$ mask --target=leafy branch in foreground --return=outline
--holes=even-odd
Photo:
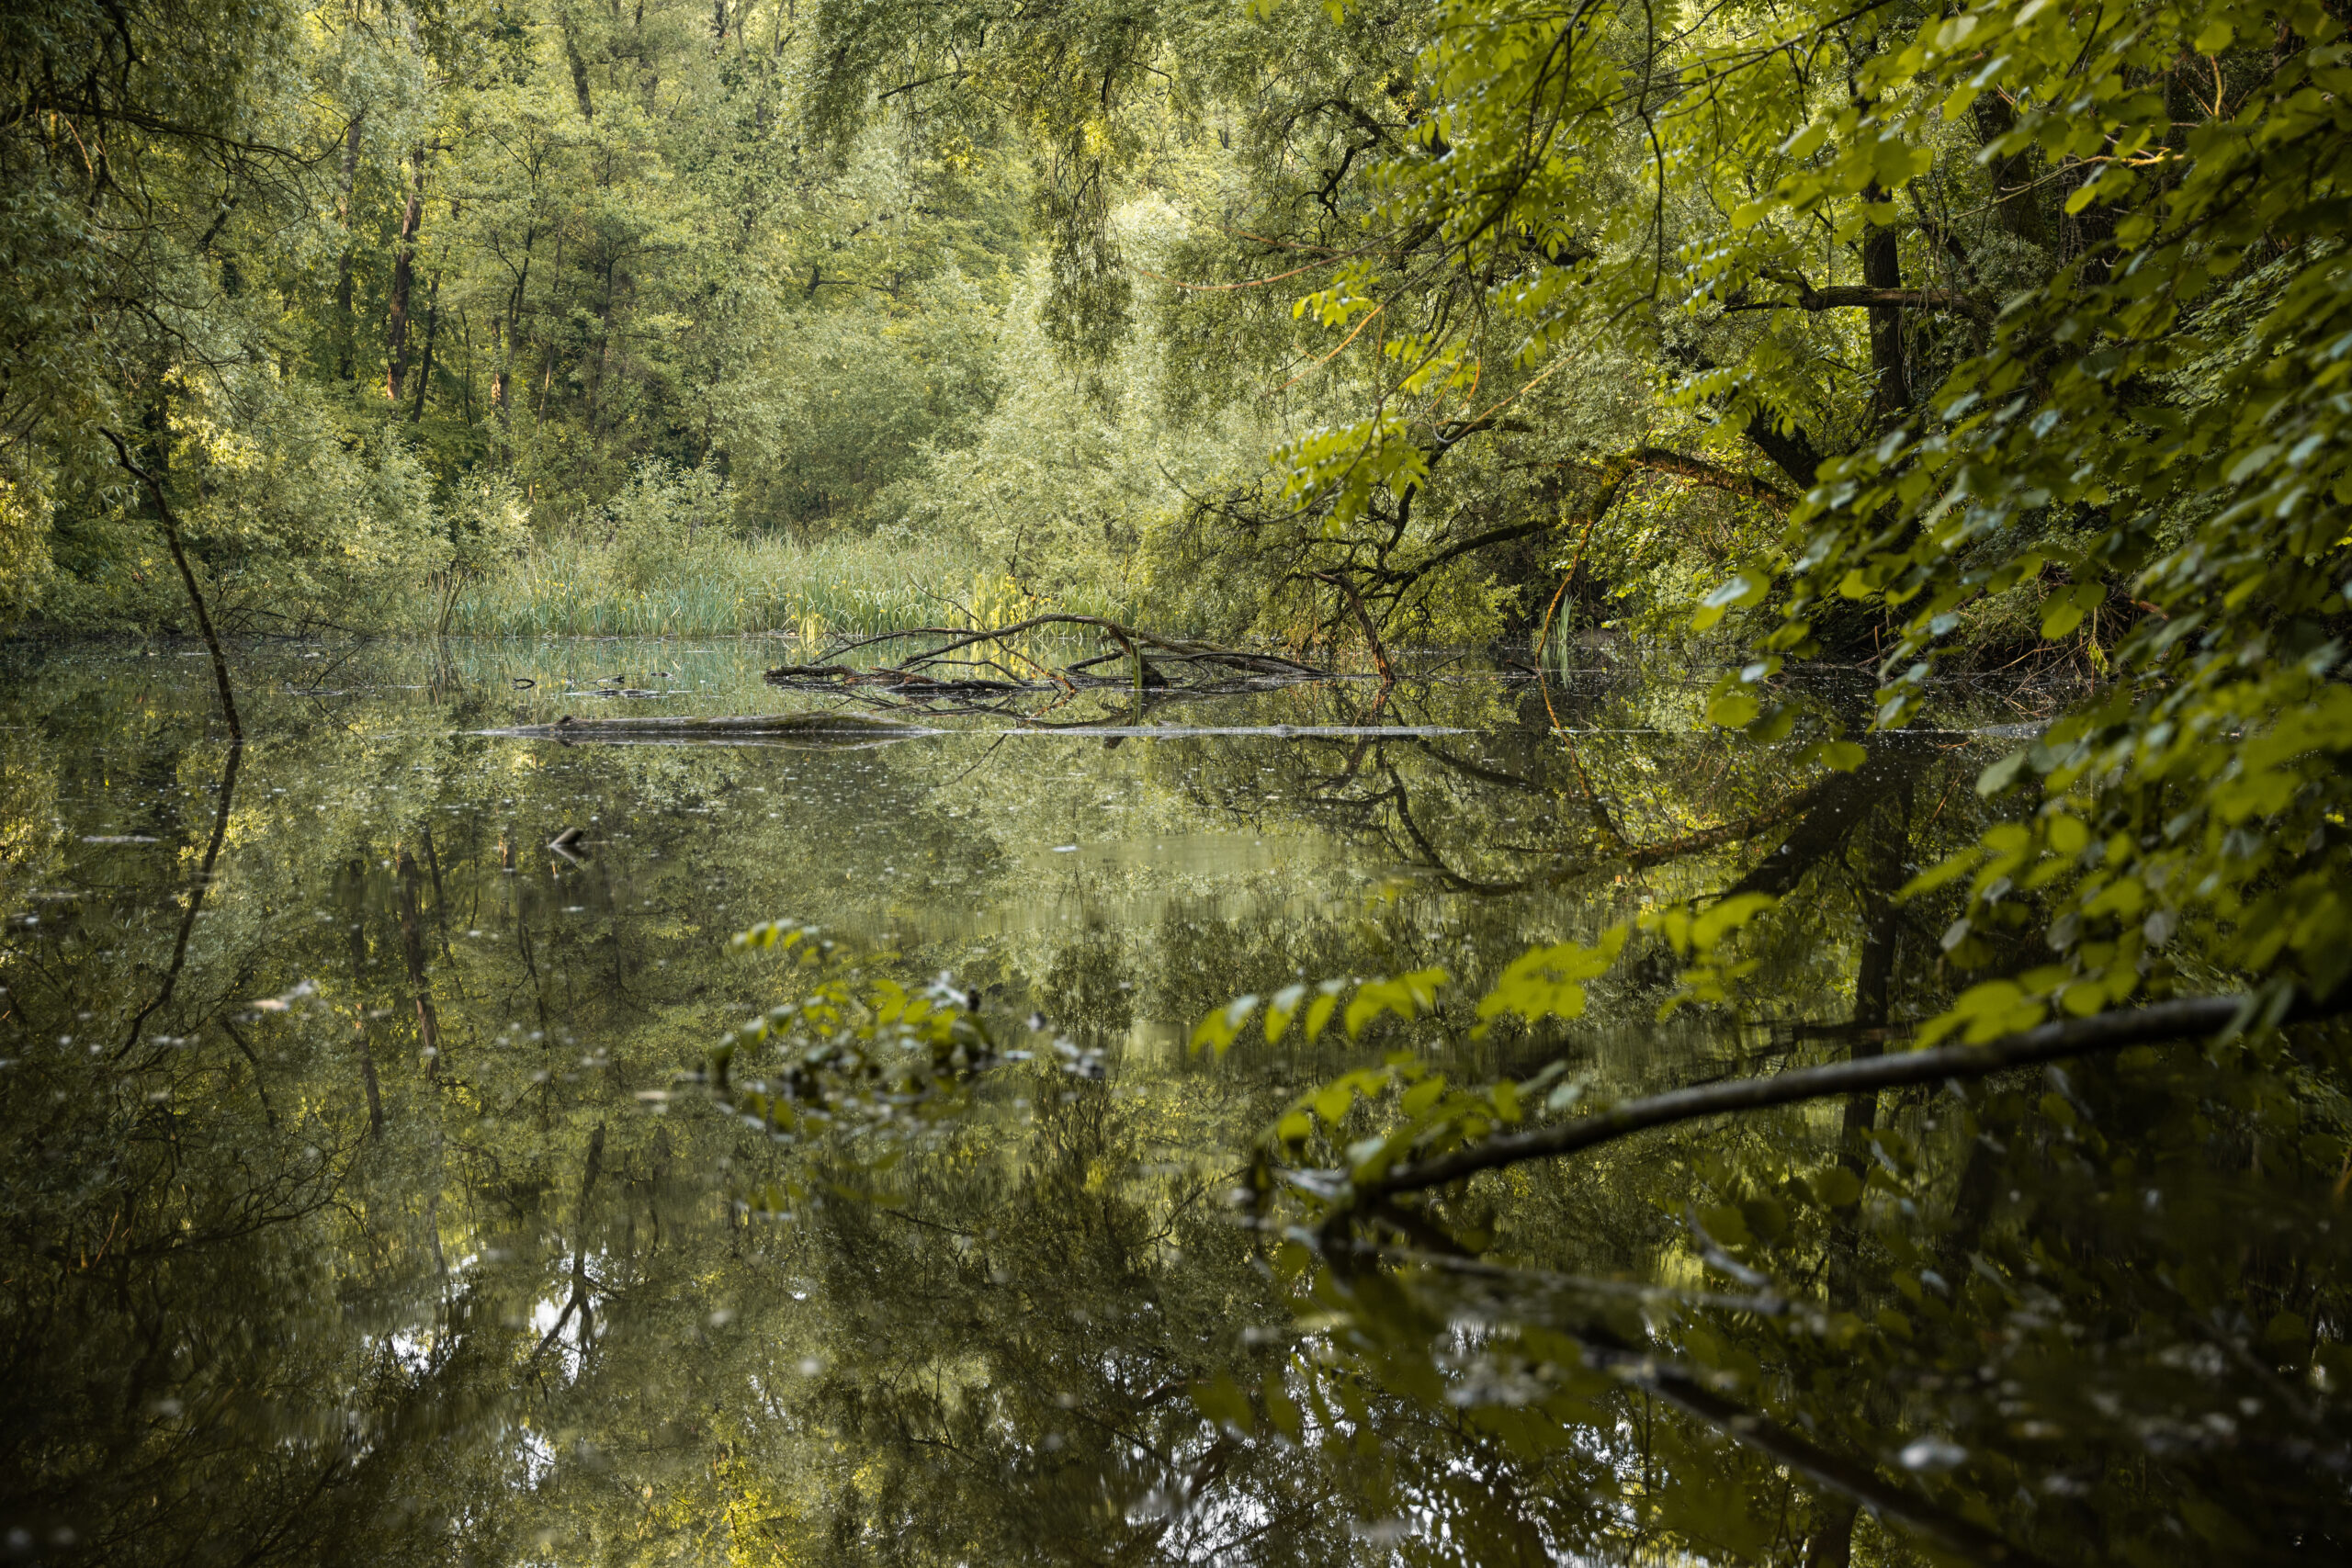
[[[1264,1134],[1247,1193],[1319,1355],[1526,1453],[1570,1450],[1665,1407],[1815,1492],[1815,1542],[1848,1540],[1856,1509],[1966,1560],[1994,1562],[2089,1562],[2058,1512],[2011,1498],[2047,1438],[2137,1450],[2171,1393],[2097,1392],[2098,1419],[2041,1359],[2117,1297],[2099,1258],[2127,1233],[2137,1250],[2109,1273],[2150,1273],[2143,1241],[2181,1227],[2167,1164],[2252,1135],[2286,1189],[2318,1181],[2319,1210],[2344,1148],[2341,1122],[2288,1086],[2319,1082],[2341,1032],[2271,1030],[2339,1016],[2352,998],[2303,997],[2277,985],[2245,993],[2174,998],[2001,1031],[2001,1010],[1942,1014],[1964,1043],[1887,1052],[1857,1033],[1850,1059],[1601,1103],[1560,1052],[1534,1076],[1460,1087],[1408,1051],[1308,1090]],[[1756,962],[1740,935],[1773,901],[1724,899],[1703,912],[1674,905],[1609,931],[1600,944],[1538,948],[1511,964],[1473,1010],[1474,1027],[1582,1016],[1587,982],[1608,970],[1637,924],[1691,961],[1674,1007],[1703,991],[1720,1002]],[[2223,1341],[2298,1423],[2280,1451],[2343,1456],[2342,1436],[2288,1384],[2295,1367],[2324,1380],[2304,1317],[2280,1312],[2259,1336],[2213,1329],[2214,1282],[2185,1271],[2132,1318],[2141,1374]],[[1647,1240],[1687,1266],[1628,1279],[1570,1278],[1531,1267],[1552,1226],[1620,1224],[1679,1205],[1682,1237]],[[1366,986],[1365,1032],[1393,990],[1409,989],[1414,1017],[1465,1021],[1430,975]],[[1738,1506],[1645,1499],[1679,1531],[1739,1529]],[[1238,1388],[1196,1389],[1207,1417],[1251,1430],[1255,1407]],[[1259,1004],[1250,998],[1202,1021],[1200,1043],[1226,1047]],[[1953,1440],[1973,1389],[1998,1382],[2002,1417]],[[1906,1099],[1892,1119],[1880,1116],[1881,1091],[1941,1085],[1948,1093]],[[1269,1011],[1269,1038],[1286,1038],[1300,989]],[[1312,989],[1328,1026],[1348,997],[1341,982]],[[1766,1119],[1755,1113],[1826,1101],[1844,1112]],[[1634,1133],[1679,1126],[1685,1136],[1636,1142]],[[2150,1046],[2198,1041],[2207,1048],[2162,1054]]]
[[[834,1134],[874,1135],[890,1141],[925,1141],[969,1109],[972,1089],[990,1069],[1036,1060],[1037,1052],[1003,1046],[979,1010],[979,997],[944,974],[916,988],[873,969],[892,954],[858,953],[810,924],[777,919],[756,924],[731,939],[735,952],[772,952],[789,961],[782,975],[797,994],[724,1033],[711,1051],[704,1083],[735,1112],[781,1143],[816,1141]],[[1083,1078],[1103,1076],[1100,1056],[1057,1036],[1049,1052],[1065,1072]]]
[[[1347,1145],[1344,1167],[1285,1171],[1285,1179],[1334,1205],[1324,1222],[1330,1235],[1358,1208],[1378,1208],[1391,1195],[1443,1187],[1484,1172],[1587,1150],[1649,1129],[1741,1112],[1918,1085],[1980,1078],[2012,1069],[2190,1039],[2227,1039],[2246,1030],[2335,1016],[2352,998],[2305,996],[2277,986],[2262,991],[2183,998],[1997,1032],[2007,1009],[1969,1006],[1984,987],[1921,1031],[1923,1042],[1965,1025],[1965,1043],[1880,1055],[1645,1096],[1521,1132],[1506,1132],[1535,1107],[1559,1113],[1579,1104],[1585,1092],[1558,1060],[1526,1080],[1501,1079],[1483,1090],[1458,1089],[1409,1052],[1392,1052],[1380,1065],[1350,1071],[1298,1097],[1270,1130],[1265,1151],[1296,1154],[1321,1124],[1337,1134],[1358,1103],[1399,1092],[1390,1130]],[[1571,942],[1532,950],[1508,966],[1476,1008],[1476,1035],[1506,1015],[1529,1022],[1581,1017],[1587,999],[1582,982],[1605,972],[1621,953],[1631,928],[1620,924],[1592,948]],[[1725,982],[1754,969],[1757,961],[1717,959],[1737,931],[1776,901],[1750,894],[1697,914],[1679,905],[1649,913],[1641,921],[1696,962],[1665,1011],[1694,999],[1724,1001]],[[1360,984],[1343,1019],[1351,1041],[1383,1015],[1434,1014],[1445,972],[1434,969]],[[1198,1022],[1192,1042],[1223,1055],[1260,1004],[1248,995]],[[1300,1030],[1310,1044],[1329,1025],[1347,982],[1316,986]],[[1276,995],[1266,1009],[1265,1038],[1278,1044],[1309,992],[1298,984]]]
[[[1980,1043],[1923,1048],[1707,1085],[1636,1099],[1526,1133],[1484,1138],[1447,1153],[1351,1179],[1351,1190],[1364,1201],[1437,1187],[1489,1170],[1585,1150],[1649,1129],[1727,1114],[1895,1088],[1980,1077],[2007,1070],[2144,1045],[2230,1035],[2254,1023],[2296,1021],[2335,1011],[2312,1006],[2270,1006],[2256,993],[2175,999],[2049,1023]]]

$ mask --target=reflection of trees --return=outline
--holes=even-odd
[[[889,1208],[829,1207],[809,1239],[831,1313],[830,1356],[808,1414],[850,1445],[827,1492],[834,1510],[827,1536],[843,1561],[1326,1563],[1359,1561],[1411,1514],[1485,1562],[1545,1562],[1546,1542],[1591,1537],[1592,1459],[1558,1453],[1530,1463],[1508,1445],[1362,1376],[1317,1362],[1291,1326],[1291,1301],[1265,1267],[1269,1249],[1234,1223],[1217,1198],[1229,1179],[1203,1168],[1154,1177],[1150,1106],[1126,1108],[1107,1089],[1088,1085],[1046,1104],[1035,1131],[996,1162],[955,1161],[918,1171]],[[1270,1400],[1287,1436],[1204,1426],[1194,1396],[1213,1385]]]
[[[1726,732],[1679,733],[1651,729],[1638,707],[1592,705],[1575,716],[1591,734],[1520,730],[1457,739],[1421,736],[1301,741],[1280,751],[1276,768],[1283,794],[1299,809],[1402,865],[1424,871],[1451,891],[1488,897],[1565,887],[1596,876],[1668,868],[1766,840],[1752,865],[1720,883],[1721,891],[1786,894],[1816,866],[1842,853],[1876,807],[1939,765],[1939,750],[1897,735],[1870,736],[1859,768],[1792,778],[1782,751],[1749,745]],[[1204,807],[1256,797],[1249,780],[1208,778],[1193,786]]]
[[[984,904],[1023,873],[1000,849],[1045,818],[1030,790],[982,780],[864,843],[775,798],[724,817],[760,776],[738,757],[548,750],[536,771],[475,739],[293,734],[250,741],[202,914],[185,900],[219,821],[219,754],[178,755],[167,726],[105,756],[68,713],[6,757],[10,925],[0,948],[0,1120],[16,1157],[0,1179],[0,1529],[73,1529],[106,1562],[652,1560],[1327,1563],[1399,1556],[1488,1563],[1677,1552],[1760,1562],[1908,1561],[1800,1451],[1728,1443],[1712,1395],[1937,1508],[1986,1518],[2052,1562],[2258,1560],[2342,1536],[2344,1236],[2332,1192],[2346,1143],[2332,1038],[1884,1093],[1638,1139],[1396,1199],[1339,1269],[1226,1207],[1243,1141],[1285,1104],[1310,1059],[1258,1048],[1216,1066],[1133,1060],[1101,1086],[1015,1068],[945,1145],[877,1172],[857,1152],[777,1147],[690,1091],[646,1103],[783,982],[719,945],[737,922],[869,894],[883,855],[959,866],[931,897]],[[1653,891],[1779,891],[1747,1005],[1815,1023],[1775,1037],[1780,1061],[1804,1067],[1873,1050],[1936,985],[1931,920],[1887,896],[1964,825],[1938,753],[1878,750],[1855,774],[1789,777],[1771,753],[1667,735],[1533,735],[1128,748],[1116,754],[1181,822],[1306,818],[1430,874],[1395,897],[1327,898],[1305,871],[1282,919],[1173,901],[1147,924],[1104,919],[999,940],[1000,1013],[1039,1001],[1088,1043],[1293,978],[1408,967],[1442,931],[1469,966],[1516,953],[1531,923],[1585,921],[1640,873]],[[878,813],[879,774],[819,756],[797,759],[808,796]],[[163,843],[100,846],[17,825],[104,804],[105,829]],[[1586,1029],[1648,1016],[1659,992],[1612,976]],[[541,852],[548,828],[597,813],[617,827],[574,862]],[[1595,695],[1584,729],[1642,728],[1639,691]],[[1555,1032],[1511,1044],[1519,1056],[1586,1060]],[[945,786],[972,759],[888,763]],[[1929,1436],[1964,1453],[1914,1471],[1902,1452]],[[909,960],[919,977],[954,956],[944,942]],[[1381,1130],[1386,1104],[1360,1110],[1347,1137]],[[156,1000],[183,928],[180,978]]]

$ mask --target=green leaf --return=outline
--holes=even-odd
[[[1975,787],[1980,795],[1988,798],[2008,787],[2021,770],[2027,759],[2027,752],[2022,750],[2011,753],[1985,768],[1979,774]]]
[[[1621,924],[1604,932],[1600,942],[1590,948],[1572,942],[1530,950],[1510,964],[1477,1006],[1476,1015],[1483,1023],[1508,1014],[1533,1022],[1549,1016],[1568,1020],[1581,1016],[1586,1005],[1586,993],[1580,982],[1603,973],[1614,963],[1627,937],[1628,928]]]
[[[2104,585],[2093,583],[2078,585],[2052,597],[2047,604],[2041,626],[2041,635],[2044,640],[2055,640],[2071,633],[2104,596]]]
[[[1816,1200],[1826,1207],[1836,1209],[1849,1206],[1859,1201],[1863,1190],[1862,1181],[1852,1170],[1841,1165],[1830,1167],[1815,1174],[1808,1183]]]
[[[1759,705],[1754,696],[1745,692],[1736,691],[1715,696],[1710,703],[1706,712],[1707,721],[1728,729],[1743,728],[1755,720],[1759,711]]]
[[[1444,1094],[1446,1080],[1442,1074],[1433,1074],[1404,1094],[1400,1102],[1400,1108],[1407,1118],[1418,1119],[1426,1113]]]
[[[1434,1007],[1436,987],[1446,983],[1448,976],[1443,969],[1432,968],[1367,983],[1361,987],[1346,1010],[1344,1026],[1350,1037],[1356,1040],[1377,1017],[1392,1012],[1409,1023],[1419,1012]]]
[[[1275,993],[1268,1006],[1263,1026],[1265,1037],[1269,1044],[1279,1044],[1306,992],[1305,984],[1294,984]]]
[[[1300,1407],[1288,1393],[1284,1380],[1284,1369],[1278,1368],[1269,1372],[1263,1382],[1261,1398],[1265,1408],[1269,1425],[1285,1439],[1294,1445],[1303,1441],[1304,1423]]]
[[[1690,941],[1693,948],[1702,954],[1709,953],[1733,932],[1742,929],[1758,916],[1778,907],[1780,900],[1773,896],[1750,892],[1720,900],[1694,919],[1690,931]]]
[[[1830,133],[1831,126],[1827,121],[1816,118],[1811,121],[1781,143],[1778,150],[1781,155],[1793,161],[1804,160],[1824,144]]]
[[[1192,1032],[1190,1048],[1195,1054],[1206,1045],[1220,1058],[1230,1046],[1243,1025],[1259,1006],[1259,998],[1253,994],[1237,998],[1226,1007],[1203,1018]]]

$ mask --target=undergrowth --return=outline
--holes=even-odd
[[[448,634],[492,637],[702,636],[790,631],[813,641],[924,625],[1001,626],[1049,609],[1131,619],[1136,608],[1118,595],[1081,585],[1049,602],[1021,593],[1004,575],[959,545],[885,535],[806,545],[771,538],[707,537],[684,545],[651,572],[615,547],[564,537],[541,540],[518,558],[458,591],[447,611]]]

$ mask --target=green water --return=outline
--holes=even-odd
[[[11,1156],[0,1183],[0,1545],[14,1560],[134,1563],[2201,1562],[2327,1560],[2347,1535],[2344,1075],[2337,1037],[2162,1051],[1673,1129],[1465,1184],[1334,1255],[1248,1190],[1256,1141],[1301,1091],[1403,1050],[1470,1084],[1558,1068],[1589,1104],[1872,1049],[1950,1001],[1939,905],[1892,893],[1984,825],[1972,781],[2037,711],[2033,693],[1953,686],[1932,727],[1838,779],[1695,723],[1705,679],[1625,654],[1542,685],[1474,662],[1430,660],[1389,692],[1358,681],[1198,700],[1096,694],[1008,716],[933,712],[903,738],[702,745],[571,743],[491,732],[605,712],[742,714],[831,705],[761,682],[787,645],[731,641],[240,649],[247,745],[225,744],[203,660],[127,646],[11,649],[0,704],[0,1100]],[[780,1137],[710,1081],[722,1034],[809,982],[786,957],[729,951],[732,933],[771,918],[819,925],[859,984],[949,977],[1011,1058],[964,1085],[950,1114]],[[1777,894],[1730,1004],[1659,1015],[1681,967],[1661,942],[1637,940],[1576,1021],[1473,1035],[1475,999],[1530,944],[1583,939],[1661,902],[1747,888]],[[1432,966],[1453,976],[1437,1017],[1195,1056],[1192,1025],[1239,994]],[[775,1065],[739,1049],[729,1093]],[[1393,1100],[1357,1110],[1362,1132],[1393,1123]]]

